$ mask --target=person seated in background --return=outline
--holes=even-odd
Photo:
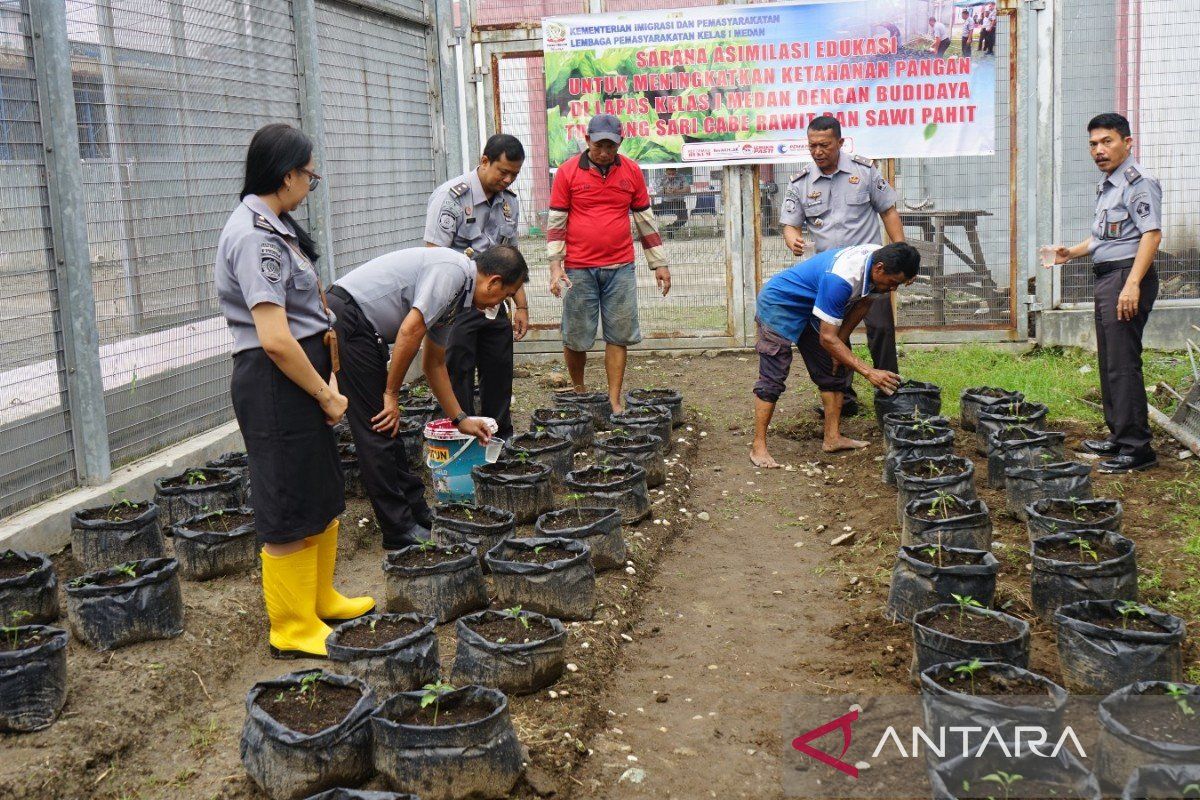
[[[842,395],[851,382],[851,371],[857,372],[877,388],[889,394],[899,387],[900,376],[891,371],[876,369],[855,355],[849,346],[850,335],[878,297],[912,282],[919,272],[920,254],[912,245],[900,242],[884,246],[862,245],[826,251],[797,264],[769,279],[759,294],[756,312],[759,377],[752,390],[755,396],[755,434],[750,457],[756,467],[772,469],[779,467],[767,449],[767,431],[791,368],[793,342],[799,350],[811,378],[820,391],[824,415],[823,451],[829,453],[866,447],[866,443],[844,437],[840,431]]]
[[[658,198],[658,202],[654,204],[653,209],[656,214],[671,214],[675,215],[675,220],[664,228],[664,230],[675,230],[686,225],[688,218],[687,197],[691,192],[690,181],[675,168],[669,166],[664,172],[655,185],[655,194]]]

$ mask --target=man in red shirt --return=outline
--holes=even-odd
[[[609,400],[614,413],[623,411],[622,390],[628,347],[641,341],[637,310],[637,287],[630,219],[631,212],[649,266],[655,273],[656,283],[664,298],[670,290],[671,278],[642,169],[634,161],[617,155],[622,138],[620,121],[615,115],[601,114],[592,118],[588,127],[586,151],[564,163],[556,173],[551,192],[547,242],[550,265],[550,293],[559,298],[566,287],[561,327],[567,368],[576,391],[585,391],[584,376],[588,351],[595,342],[598,322],[602,321]]]

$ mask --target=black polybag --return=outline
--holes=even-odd
[[[504,540],[486,554],[485,560],[491,570],[498,604],[503,607],[519,606],[545,615],[562,619],[591,619],[595,605],[595,572],[592,566],[588,546],[582,542],[559,537],[537,537]],[[560,547],[571,553],[571,557],[544,564],[539,564],[513,560],[515,554],[542,546]]]
[[[208,461],[205,466],[220,469],[227,469],[236,473],[241,477],[244,502],[247,506],[251,506],[251,490],[248,454],[243,451],[234,451],[221,454],[218,458]]]
[[[362,498],[366,496],[356,446],[351,443],[339,443],[337,446],[344,484],[345,497]]]
[[[891,414],[907,414],[911,415],[915,412],[925,416],[938,416],[941,408],[941,389],[934,384],[910,380],[905,380],[900,384],[899,388],[889,395],[877,389],[874,396],[874,409],[881,428],[885,416]]]
[[[1138,723],[1184,713],[1176,698],[1158,693],[1172,686],[1187,693],[1181,699],[1192,711],[1190,717],[1196,730],[1200,732],[1200,719],[1194,719],[1200,712],[1200,686],[1192,684],[1169,684],[1159,681],[1140,681],[1116,690],[1101,701],[1098,712],[1101,730],[1098,748],[1096,771],[1102,785],[1114,790],[1125,785],[1134,771],[1154,765],[1192,772],[1192,780],[1175,785],[1175,793],[1159,796],[1184,797],[1179,790],[1188,784],[1200,781],[1200,745],[1152,739]],[[1120,714],[1122,707],[1130,707],[1133,716]]]
[[[1131,540],[1115,532],[1100,530],[1082,530],[1043,537],[1033,541],[1032,553],[1031,598],[1034,611],[1047,622],[1052,622],[1054,613],[1060,606],[1084,600],[1136,600],[1138,596],[1136,555],[1136,547]],[[1070,544],[1077,539],[1082,539],[1093,546],[1103,544],[1113,549],[1118,556],[1104,560],[1085,560],[1077,562],[1055,560],[1044,555],[1045,549],[1063,544]]]
[[[448,706],[459,702],[480,701],[492,707],[492,712],[483,719],[459,724],[431,726],[395,722],[420,707],[422,692],[399,693],[385,700],[371,717],[374,767],[392,789],[411,792],[424,800],[459,800],[463,798],[503,798],[508,796],[523,771],[521,748],[510,717],[507,698],[497,690],[480,686],[466,686],[442,695],[438,703]]]
[[[621,519],[625,524],[634,524],[648,516],[650,508],[645,470],[636,464],[622,461],[615,464],[572,471],[563,482],[564,489],[571,493],[584,495],[585,502],[594,507],[616,508],[620,511]],[[604,470],[606,478],[618,477],[618,479],[601,482],[589,474],[598,470]]]
[[[326,640],[329,661],[336,663],[338,672],[360,678],[380,697],[386,697],[397,692],[414,690],[437,680],[439,672],[438,640],[435,632],[436,618],[413,613],[397,614],[384,613],[364,616],[339,624]],[[369,626],[375,621],[388,619],[421,624],[419,629],[405,636],[370,647],[354,647],[342,644],[342,637],[354,628]]]
[[[131,562],[150,570],[145,574],[115,586],[67,583],[65,589],[68,618],[74,636],[90,646],[104,652],[142,641],[174,638],[182,633],[184,611],[178,573],[178,560],[161,558]],[[83,578],[116,574],[115,568],[87,574]]]
[[[40,625],[23,625],[6,635],[23,636],[34,631],[49,638],[33,646],[15,650],[0,650],[0,733],[16,733],[36,731],[48,727],[57,719],[65,703],[67,692],[67,665],[66,660],[67,632],[59,628]]]
[[[415,794],[401,793],[386,791],[361,790],[341,788],[335,788],[310,796],[304,800],[421,800]]]
[[[557,408],[569,408],[586,412],[592,417],[594,431],[607,430],[609,425],[609,417],[611,413],[611,402],[606,392],[576,392],[569,389],[555,392],[552,397],[553,405]]]
[[[515,518],[513,512],[491,506],[475,505],[460,503],[435,506],[433,510],[433,522],[430,535],[441,544],[465,544],[476,549],[481,564],[485,553],[505,538],[512,536],[515,530]],[[455,508],[462,509],[469,509],[474,518],[465,520],[448,517],[445,512]]]
[[[897,413],[887,414],[881,421],[882,430],[885,448],[890,448],[892,434],[896,428],[913,426],[929,428],[940,431],[953,431],[950,422],[947,418],[937,415],[923,415],[918,411],[914,413]]]
[[[1125,785],[1121,796],[1122,800],[1147,800],[1153,798],[1177,798],[1181,796],[1180,787],[1186,787],[1195,784],[1200,787],[1200,761],[1184,765],[1154,764],[1134,769]]]
[[[666,408],[671,412],[672,420],[672,427],[680,427],[684,422],[682,394],[678,390],[656,388],[658,389],[632,389],[625,392],[625,398],[627,407],[661,406]]]
[[[59,617],[59,607],[57,593],[58,581],[50,560],[45,554],[11,550],[0,551],[0,563],[14,560],[23,563],[28,570],[22,575],[0,580],[0,626],[11,625],[17,622],[23,625],[40,625],[55,622]],[[14,618],[16,612],[26,612],[19,621]]]
[[[662,406],[652,405],[627,408],[623,413],[610,415],[610,430],[621,435],[629,436],[650,435],[659,437],[663,442],[662,452],[668,455],[673,449],[672,427],[673,423],[670,410]]]
[[[937,664],[975,659],[986,662],[1001,662],[1028,670],[1031,633],[1029,623],[1000,611],[984,608],[969,607],[960,609],[957,603],[948,603],[931,607],[916,613],[912,622],[914,646],[914,673],[919,673]],[[995,642],[986,642],[961,639],[928,626],[929,622],[940,615],[960,613],[1002,620],[1012,631],[1011,637]]]
[[[558,537],[581,541],[588,545],[593,568],[598,572],[625,566],[626,546],[622,533],[622,518],[620,510],[612,507],[573,506],[541,515],[535,525],[535,535],[542,537]]]
[[[888,451],[885,455],[883,463],[882,480],[886,484],[895,485],[895,470],[899,463],[909,459],[934,457],[952,455],[954,450],[954,432],[949,430],[925,429],[915,426],[901,426],[893,429]]]
[[[969,500],[978,499],[977,491],[974,480],[975,472],[974,464],[968,459],[953,455],[899,462],[896,468],[897,505],[897,521],[903,521],[905,507],[913,500],[934,497],[940,494],[952,495]],[[917,473],[910,473],[909,469],[915,469],[916,463],[928,461],[950,470],[947,474],[931,477]]]
[[[84,515],[90,511],[108,511],[108,506],[74,512],[71,517],[71,548],[74,559],[81,564],[85,572],[100,570],[119,564],[149,558],[162,558],[165,554],[160,509],[157,504],[145,502],[145,509],[132,520],[124,521],[113,521],[106,519],[85,519]]]
[[[472,475],[475,491],[475,500],[478,505],[489,505],[513,512],[516,524],[532,523],[536,518],[554,507],[551,471],[547,465],[527,461],[523,466],[536,468],[536,472],[525,474],[505,474],[506,469],[521,462],[501,459],[493,464],[481,464],[472,468]]]
[[[1182,677],[1182,644],[1186,626],[1181,619],[1143,605],[1138,606],[1146,615],[1135,615],[1159,626],[1160,630],[1146,631],[1106,627],[1094,623],[1098,619],[1121,619],[1118,609],[1123,601],[1105,601],[1092,600],[1078,602],[1060,607],[1055,614],[1059,660],[1064,683],[1070,691],[1089,694],[1106,694],[1126,685],[1145,680],[1181,681]]]
[[[395,437],[402,445],[409,471],[418,472],[425,467],[424,446],[424,425],[428,422],[428,418],[421,416],[403,416]]]
[[[1008,468],[1005,473],[1006,481],[1006,507],[1010,514],[1021,521],[1025,521],[1028,515],[1027,506],[1039,500],[1049,498],[1084,500],[1092,499],[1093,495],[1090,465],[1082,462],[1064,461],[1035,466]]]
[[[974,387],[963,389],[960,398],[961,426],[965,431],[975,431],[980,410],[1005,403],[1020,402],[1025,399],[1021,392],[989,387]]]
[[[520,460],[520,454],[524,453],[526,460],[544,464],[551,468],[553,479],[560,480],[573,468],[574,449],[571,441],[544,431],[535,431],[522,434],[505,442],[503,450],[505,460]]]
[[[1080,530],[1111,530],[1119,533],[1122,528],[1123,507],[1119,500],[1095,499],[1074,501],[1066,498],[1051,498],[1040,499],[1027,506],[1025,510],[1028,534],[1031,542],[1043,536]],[[1077,520],[1073,518],[1073,512],[1067,512],[1066,507],[1093,510],[1100,509],[1106,515],[1096,520]]]
[[[595,430],[592,414],[583,408],[558,407],[550,409],[538,409],[533,412],[530,430],[536,432],[540,429],[557,437],[569,440],[574,452],[581,452],[592,446]]]
[[[647,488],[657,488],[666,483],[667,473],[664,455],[665,444],[658,435],[642,434],[635,436],[612,435],[594,440],[593,452],[597,462],[602,462],[605,458],[617,461],[627,461],[638,465],[646,471]]]
[[[888,601],[889,616],[895,620],[911,621],[916,613],[936,605],[953,601],[953,595],[970,596],[985,607],[990,607],[994,596],[996,579],[999,568],[998,560],[989,552],[957,548],[941,548],[944,554],[968,554],[975,560],[970,564],[939,567],[921,560],[915,556],[926,546],[901,546],[893,571]]]
[[[201,581],[251,570],[259,563],[259,548],[256,538],[256,530],[253,522],[247,522],[227,532],[206,530],[195,527],[205,520],[218,516],[221,511],[203,513],[182,521],[172,527],[175,555],[180,565],[180,575],[186,579]],[[253,511],[249,508],[224,509],[224,511],[252,515]]]
[[[1006,485],[1006,470],[1021,467],[1035,467],[1047,462],[1062,462],[1065,458],[1065,434],[1061,432],[1038,430],[1021,426],[998,429],[989,439],[987,448],[988,470],[988,484],[990,488],[1003,489]]]
[[[1002,403],[979,409],[976,427],[976,444],[979,455],[986,455],[989,438],[997,431],[1006,427],[1025,427],[1037,430],[1044,430],[1048,407],[1044,404],[1022,401],[1017,403]]]
[[[436,618],[439,624],[488,606],[488,596],[477,551],[469,545],[453,545],[437,548],[444,552],[455,546],[463,551],[452,559],[430,566],[403,566],[398,561],[403,555],[418,549],[420,544],[385,553],[384,568],[386,586],[386,609],[392,613],[414,612]]]
[[[993,528],[989,510],[985,502],[979,499],[969,500],[952,496],[950,498],[966,505],[967,512],[943,519],[927,519],[919,512],[939,500],[935,497],[914,500],[906,505],[902,524],[901,545],[926,544],[941,544],[945,546],[990,551]]]
[[[322,670],[305,670],[258,682],[251,688],[246,698],[247,717],[244,724],[240,744],[241,761],[249,776],[273,800],[300,800],[314,793],[337,787],[358,786],[372,776],[372,730],[368,721],[376,706],[376,696],[369,686],[358,678],[324,672],[320,682],[356,688],[362,693],[358,702],[340,723],[313,734],[300,733],[282,725],[256,704],[257,698],[297,687],[305,676]]]
[[[189,469],[178,475],[156,480],[154,501],[162,510],[162,523],[165,528],[203,511],[245,506],[244,486],[241,474],[232,470],[206,467],[198,470]],[[205,474],[207,480],[178,486],[163,486],[169,481],[179,478],[185,478],[191,472],[200,472]]]
[[[562,674],[565,668],[566,629],[559,620],[524,610],[520,612],[521,616],[549,625],[554,632],[547,638],[529,642],[498,642],[487,639],[470,628],[471,623],[499,620],[506,618],[508,614],[492,610],[486,610],[460,618],[456,624],[457,644],[451,677],[454,684],[477,684],[496,688],[507,694],[530,694],[553,684]]]
[[[1004,790],[998,783],[981,780],[984,776],[1001,771],[1021,776],[1025,782],[1047,782],[1062,788],[1055,796],[1088,800],[1100,800],[1102,795],[1096,778],[1081,761],[1070,746],[1064,746],[1053,756],[1052,750],[1042,749],[1042,755],[1032,753],[1026,746],[1021,757],[1008,757],[996,747],[990,747],[980,758],[973,749],[966,753],[956,753],[954,757],[931,766],[929,773],[932,800],[957,800],[978,799],[997,800],[1004,795]],[[1022,796],[1019,782],[1014,788],[1017,796]]]

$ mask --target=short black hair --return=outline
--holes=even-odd
[[[492,162],[497,161],[503,155],[509,162],[521,162],[525,160],[525,152],[522,144],[515,136],[500,133],[490,136],[485,145],[482,155]]]
[[[813,118],[807,127],[807,132],[824,131],[832,131],[836,139],[842,139],[842,132],[840,123],[834,116],[821,115]]]
[[[907,281],[916,277],[919,271],[921,258],[918,250],[907,242],[896,242],[887,245],[875,251],[870,260],[872,267],[877,263],[881,263],[885,273],[893,275],[902,273]]]
[[[475,263],[479,271],[486,275],[500,276],[503,286],[522,285],[528,281],[529,273],[527,264],[522,254],[517,248],[510,245],[497,245],[475,256]]]
[[[1090,120],[1087,127],[1089,133],[1097,129],[1107,129],[1116,131],[1123,139],[1132,136],[1130,125],[1128,119],[1122,115],[1114,112],[1108,112],[1097,115]]]

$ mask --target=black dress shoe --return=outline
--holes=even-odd
[[[1148,469],[1157,466],[1157,458],[1153,450],[1138,454],[1121,454],[1099,463],[1097,470],[1104,474],[1121,474]]]
[[[431,533],[429,529],[416,522],[404,535],[393,537],[385,537],[383,541],[383,549],[386,551],[393,551],[419,544],[423,541],[427,541],[431,539]]]
[[[1094,454],[1102,456],[1114,456],[1120,454],[1120,447],[1117,443],[1106,440],[1085,440],[1081,443],[1084,449]]]

